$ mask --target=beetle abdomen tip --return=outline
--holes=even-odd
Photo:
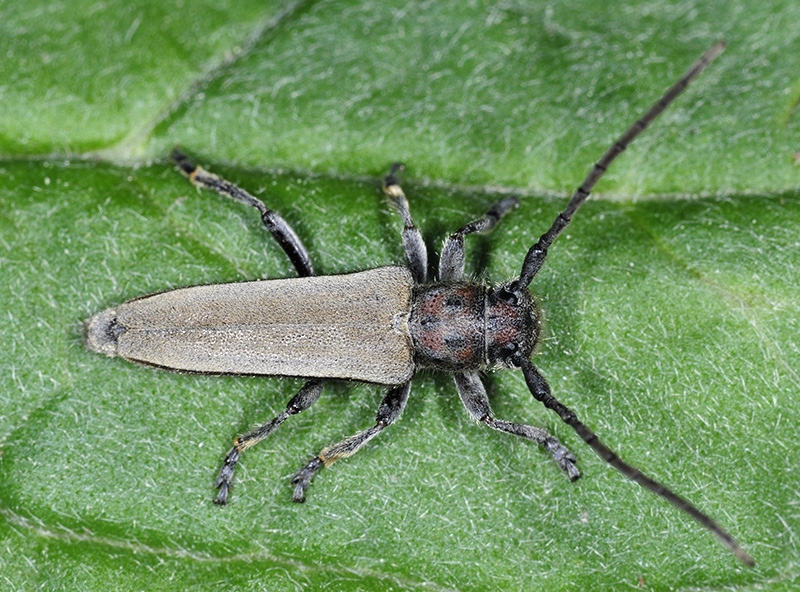
[[[93,351],[107,355],[112,357],[117,355],[117,342],[122,329],[117,322],[117,309],[111,308],[96,314],[88,319],[84,323],[84,341],[87,348]]]

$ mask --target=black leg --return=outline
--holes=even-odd
[[[404,222],[404,228],[402,234],[402,239],[409,267],[415,282],[420,284],[427,282],[427,250],[420,232],[414,223],[410,213],[408,201],[399,183],[397,173],[403,169],[402,164],[396,163],[391,167],[390,174],[384,178],[384,191],[392,204],[400,214]]]
[[[255,208],[260,212],[263,223],[270,232],[287,255],[301,277],[313,276],[314,272],[308,252],[290,225],[276,212],[270,209],[261,201],[244,190],[229,182],[214,175],[191,163],[186,155],[176,148],[172,152],[172,157],[182,171],[194,185],[211,189],[225,196]]]
[[[472,416],[479,421],[494,429],[525,438],[541,445],[549,452],[558,465],[568,476],[571,481],[575,481],[580,477],[580,473],[575,465],[576,457],[554,437],[542,428],[523,424],[514,423],[494,418],[489,403],[487,393],[478,373],[474,372],[456,373],[454,377],[458,392],[464,405]]]
[[[193,164],[188,157],[176,147],[172,153],[172,157],[182,172],[196,186],[211,189],[226,197],[253,207],[259,211],[264,224],[287,255],[301,277],[315,275],[308,252],[290,225],[276,212],[270,209],[257,198],[235,185]],[[289,403],[283,412],[251,433],[236,438],[234,446],[229,450],[215,483],[218,493],[214,502],[223,506],[227,501],[236,466],[243,451],[268,437],[274,431],[290,416],[306,410],[318,400],[324,384],[319,378],[308,381]]]
[[[264,440],[276,430],[289,416],[297,414],[311,407],[318,399],[322,391],[323,381],[318,379],[308,380],[302,388],[290,401],[285,410],[270,421],[264,424],[252,432],[236,438],[233,446],[228,453],[215,483],[215,487],[219,490],[215,503],[221,505],[226,503],[232,483],[235,468],[242,452]]]
[[[439,276],[439,281],[457,281],[462,279],[465,268],[465,257],[464,236],[475,233],[481,233],[491,231],[500,219],[509,212],[519,206],[519,200],[514,197],[508,197],[493,204],[483,217],[471,222],[460,229],[446,239],[440,259]]]
[[[299,503],[305,502],[305,492],[316,473],[324,466],[328,466],[337,460],[350,456],[356,452],[365,444],[398,419],[406,405],[410,390],[410,382],[390,388],[382,402],[377,413],[375,425],[322,450],[319,455],[311,459],[303,468],[298,471],[291,481],[295,486],[292,500]]]

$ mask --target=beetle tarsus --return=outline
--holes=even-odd
[[[194,174],[197,168],[189,159],[189,157],[185,154],[176,145],[171,153],[171,157],[178,166],[183,174],[190,177]]]
[[[576,467],[577,457],[554,437],[553,437],[546,440],[543,445],[546,451],[550,453],[552,457],[559,466],[568,476],[571,482],[578,480],[581,476],[580,470]]]
[[[241,454],[238,441],[236,445],[230,449],[221,468],[215,483],[215,487],[220,491],[213,502],[219,505],[225,505],[227,502],[228,495],[232,482],[236,465]]]
[[[297,503],[305,503],[305,492],[317,472],[324,466],[324,461],[318,456],[313,458],[299,471],[295,475],[290,482],[296,486],[293,493],[293,501]]]
[[[219,487],[219,492],[217,496],[212,502],[217,505],[222,506],[227,504],[228,493],[230,488],[230,483],[222,483]]]
[[[397,176],[398,173],[404,170],[404,165],[401,163],[395,163],[391,166],[389,174],[385,177],[384,184],[384,188],[387,189],[393,185],[399,185],[399,180]]]

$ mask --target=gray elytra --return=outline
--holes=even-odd
[[[464,236],[491,230],[501,218],[519,205],[513,196],[497,202],[481,217],[447,237],[440,257],[438,279],[429,282],[426,247],[410,213],[408,201],[398,182],[399,165],[394,165],[384,182],[385,194],[404,220],[402,238],[408,265],[385,267],[336,276],[315,276],[309,254],[296,234],[283,218],[247,192],[191,163],[177,148],[172,157],[192,183],[257,208],[265,224],[294,265],[300,277],[191,287],[139,297],[95,315],[85,322],[85,343],[90,350],[177,372],[305,377],[308,381],[290,401],[284,411],[254,431],[236,438],[216,479],[217,504],[227,503],[236,465],[243,451],[270,436],[287,418],[311,407],[319,399],[325,379],[346,379],[388,386],[373,426],[322,450],[293,476],[293,501],[302,502],[312,479],[321,468],[350,455],[399,418],[408,400],[411,380],[418,370],[431,369],[452,374],[463,405],[474,419],[490,427],[539,443],[573,482],[580,477],[575,455],[543,428],[500,420],[493,415],[480,373],[495,367],[521,370],[531,394],[568,424],[601,458],[625,476],[685,512],[719,538],[745,566],[755,562],[729,533],[689,502],[619,458],[573,412],[554,397],[544,377],[530,359],[541,332],[541,315],[528,287],[544,263],[548,249],[565,228],[614,159],[725,49],[724,41],[710,47],[670,89],[604,153],[550,227],[528,251],[518,278],[493,287],[465,279]]]

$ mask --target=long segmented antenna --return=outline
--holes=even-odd
[[[564,210],[558,215],[549,229],[527,253],[520,276],[506,291],[512,293],[528,286],[542,267],[549,247],[568,225],[574,215],[588,197],[592,189],[611,164],[642,131],[666,109],[687,87],[725,48],[724,41],[718,41],[705,52],[691,67],[634,125],[627,129],[596,163],[584,181],[572,196]],[[527,386],[534,397],[559,416],[563,422],[570,426],[599,457],[623,475],[687,514],[712,533],[744,564],[753,567],[756,561],[741,547],[737,540],[707,515],[683,498],[621,459],[587,426],[581,421],[572,410],[554,398],[545,379],[531,361],[521,356],[517,360],[523,372]]]
[[[659,482],[654,480],[623,460],[605,444],[600,440],[596,433],[579,420],[573,410],[564,405],[552,396],[549,385],[533,363],[524,358],[520,358],[520,363],[527,386],[534,397],[549,409],[553,411],[583,439],[585,443],[591,447],[599,457],[623,475],[687,514],[712,533],[744,564],[750,567],[755,566],[755,561],[741,546],[737,540],[706,514]]]
[[[548,249],[568,225],[574,215],[588,197],[592,189],[613,162],[641,132],[665,110],[710,63],[723,52],[726,46],[725,41],[718,41],[707,50],[671,88],[635,123],[612,145],[594,166],[590,173],[572,196],[564,210],[558,215],[550,228],[527,253],[517,285],[519,287],[527,287],[541,269],[546,258]]]

